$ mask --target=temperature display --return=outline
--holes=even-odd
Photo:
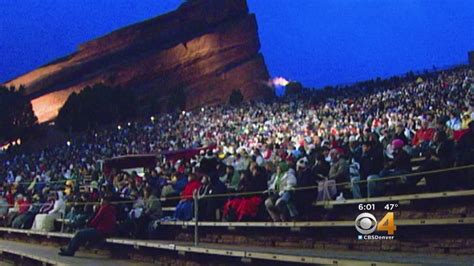
[[[386,210],[390,211],[396,209],[399,205],[400,204],[396,204],[390,203],[391,204],[386,204],[384,208]]]

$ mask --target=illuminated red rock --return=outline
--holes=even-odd
[[[256,19],[254,14],[249,14],[246,0],[199,0],[184,4],[175,11],[143,22],[120,29],[100,38],[82,44],[77,52],[57,60],[6,83],[8,85],[26,85],[27,93],[32,99],[33,109],[40,122],[53,120],[71,92],[78,92],[86,86],[101,82],[106,84],[139,90],[145,95],[151,92],[163,102],[163,110],[171,91],[180,88],[184,89],[186,96],[186,109],[192,109],[205,105],[226,103],[233,89],[240,89],[246,100],[269,97],[274,93],[265,85],[269,77],[263,57],[259,52],[260,48]]]

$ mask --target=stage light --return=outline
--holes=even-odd
[[[66,142],[67,146],[71,146],[71,142],[69,141]]]

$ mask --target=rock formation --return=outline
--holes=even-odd
[[[249,13],[246,0],[199,0],[187,2],[174,11],[152,19],[120,29],[102,37],[80,45],[78,51],[48,64],[10,81],[6,85],[26,85],[27,95],[31,97],[34,111],[41,123],[55,118],[59,110],[72,92],[78,92],[86,86],[101,82],[111,85],[137,90],[144,95],[153,95],[164,108],[171,92],[177,89],[183,89],[186,96],[186,109],[193,109],[205,105],[213,105],[227,102],[233,89],[240,89],[245,100],[269,97],[273,92],[265,83],[269,77],[263,57],[259,52],[260,46],[255,15]]]

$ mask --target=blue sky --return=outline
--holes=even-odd
[[[467,62],[467,51],[474,50],[474,0],[270,0],[248,0],[250,10],[257,15],[263,54],[272,76],[281,76],[302,82],[306,86],[319,87],[399,74],[412,70],[430,69],[434,66],[440,67]],[[180,4],[181,0],[20,0],[0,0],[0,81],[5,81],[76,50],[79,44],[124,26],[144,20],[174,9]]]

